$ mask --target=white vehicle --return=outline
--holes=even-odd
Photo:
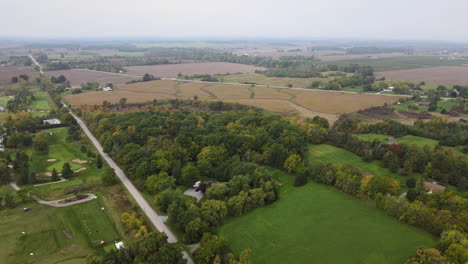
[[[193,186],[193,188],[198,188],[200,186],[201,182],[202,181],[197,181]]]

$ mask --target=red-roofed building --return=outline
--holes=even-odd
[[[435,182],[424,182],[425,187],[429,190],[429,193],[431,193],[436,190],[441,191],[445,191],[446,187],[438,184]]]

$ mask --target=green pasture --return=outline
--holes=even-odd
[[[259,208],[243,216],[231,219],[219,229],[219,234],[226,237],[230,247],[237,254],[243,249],[248,248],[252,249],[254,262],[258,264],[281,264],[285,263],[306,264],[312,263],[331,264],[341,263],[356,264],[401,264],[420,247],[434,247],[436,243],[434,237],[422,231],[401,223],[373,206],[370,202],[363,201],[338,191],[330,187],[311,182],[302,187],[293,187],[293,176],[274,170],[274,178],[282,184],[279,193],[279,200],[270,205]]]

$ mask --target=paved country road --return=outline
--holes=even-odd
[[[101,156],[105,159],[109,166],[114,169],[117,176],[141,208],[148,218],[154,225],[158,231],[166,233],[169,243],[173,243],[177,242],[177,239],[170,229],[166,226],[164,222],[165,218],[157,214],[144,198],[138,190],[128,178],[120,168],[112,159],[108,154],[104,152],[102,147],[98,141],[94,136],[89,130],[82,120],[79,118],[70,110],[70,114],[72,115],[96,148]],[[187,261],[188,264],[192,264],[194,263],[190,256],[185,252],[183,252],[184,257]]]
[[[42,69],[42,67],[36,60],[32,55],[29,55],[30,58],[37,67],[38,65],[39,70],[42,76],[43,74],[44,76],[44,73]]]

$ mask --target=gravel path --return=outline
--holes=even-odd
[[[167,226],[166,226],[164,217],[157,214],[141,194],[116,163],[112,159],[108,154],[104,152],[102,147],[98,141],[94,136],[89,130],[82,120],[80,119],[70,110],[70,114],[72,115],[88,137],[94,145],[100,154],[108,164],[112,168],[114,169],[117,176],[121,181],[128,191],[132,196],[148,218],[159,231],[163,232],[167,235],[169,243],[173,243],[177,242],[177,238]],[[194,263],[190,256],[185,252],[183,252],[184,257],[187,261],[188,264],[194,264]]]

